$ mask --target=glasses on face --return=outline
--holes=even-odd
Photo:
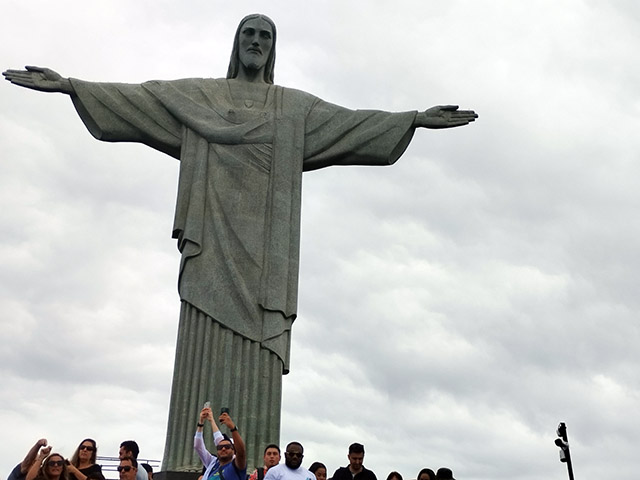
[[[94,447],[89,445],[80,445],[78,449],[80,450],[78,451],[86,450],[90,452],[94,451]]]
[[[298,452],[285,452],[286,455],[290,457],[295,457],[302,458],[303,456],[303,454]]]
[[[120,472],[125,471],[123,472],[128,472],[134,467],[130,466],[126,465],[127,466],[119,466],[117,467],[117,471]]]
[[[62,460],[58,460],[54,461],[49,461],[47,465],[48,466],[53,467],[57,466],[60,467],[64,465],[64,461]]]
[[[219,444],[221,445],[217,445],[216,448],[218,450],[227,449],[231,449],[233,448],[231,444]]]

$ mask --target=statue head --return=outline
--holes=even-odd
[[[237,77],[240,66],[240,42],[239,38],[244,24],[248,21],[254,19],[261,19],[268,23],[271,27],[272,33],[272,46],[264,68],[264,79],[266,83],[273,84],[274,80],[275,49],[276,43],[276,27],[273,21],[265,15],[259,14],[251,14],[243,18],[239,24],[235,36],[227,76],[228,79]]]

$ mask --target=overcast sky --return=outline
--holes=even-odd
[[[299,313],[293,329],[292,373],[284,378],[281,443],[298,439],[305,447],[305,465],[320,459],[331,472],[346,462],[347,445],[357,440],[366,446],[365,464],[382,480],[394,469],[410,480],[424,467],[451,466],[457,479],[566,479],[567,471],[553,442],[559,421],[568,425],[576,479],[637,479],[640,444],[640,254],[640,60],[640,3],[633,1],[542,0],[251,1],[111,0],[107,2],[10,0],[3,3],[0,25],[1,69],[44,64],[67,76],[91,80],[137,82],[152,79],[225,76],[236,24],[246,13],[263,12],[275,20],[278,30],[276,82],[348,107],[404,111],[451,103],[479,112],[476,124],[446,131],[421,130],[395,167],[333,167],[304,175]],[[97,439],[100,455],[116,455],[120,440],[136,438],[144,458],[162,459],[179,308],[176,286],[179,257],[171,232],[179,162],[141,145],[100,143],[89,135],[66,96],[24,90],[3,81],[0,87],[0,371],[1,479],[42,436],[67,457],[85,436]]]

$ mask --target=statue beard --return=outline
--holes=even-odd
[[[259,63],[255,62],[250,62],[245,65],[246,70],[254,72],[258,71],[264,66],[259,65]]]

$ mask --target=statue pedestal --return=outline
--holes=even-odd
[[[201,473],[199,472],[191,472],[169,471],[162,471],[160,472],[154,473],[153,478],[155,480],[197,480]]]

